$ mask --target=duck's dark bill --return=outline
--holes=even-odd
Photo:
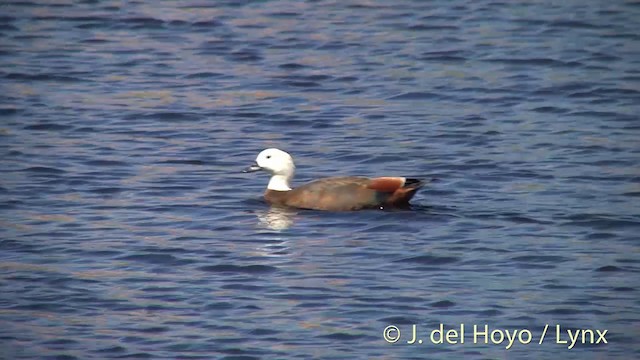
[[[243,170],[243,173],[249,173],[258,171],[262,170],[262,168],[256,164],[254,164],[248,167]]]

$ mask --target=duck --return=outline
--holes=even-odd
[[[315,180],[295,188],[290,187],[296,168],[292,157],[288,152],[275,148],[269,148],[260,152],[256,158],[255,163],[244,169],[245,173],[264,171],[271,175],[264,196],[266,202],[272,205],[303,209],[331,211],[351,211],[367,209],[383,209],[387,207],[406,207],[417,192],[425,183],[420,179],[403,177],[379,177],[371,178],[355,176],[328,177]]]

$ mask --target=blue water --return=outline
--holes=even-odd
[[[107,359],[111,358],[190,359],[421,359],[425,358],[574,359],[640,359],[640,67],[639,2],[626,1],[349,1],[9,1],[0,4],[0,165],[0,359]],[[279,147],[293,154],[297,167],[296,183],[331,175],[412,176],[431,181],[413,200],[413,209],[340,213],[270,209],[260,198],[268,180],[265,174],[239,173],[266,147]],[[530,343],[473,343],[473,325],[533,335]],[[606,330],[606,343],[566,345],[556,340],[556,325],[561,326],[561,341],[569,340],[566,330]],[[447,329],[466,327],[465,344],[432,344],[429,334],[441,324]],[[392,345],[383,338],[384,328],[397,325],[401,339]],[[408,344],[415,323],[423,343]],[[539,345],[546,324],[550,331]]]

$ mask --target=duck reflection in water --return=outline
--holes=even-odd
[[[259,226],[267,228],[272,230],[279,231],[285,230],[292,226],[298,213],[298,211],[292,208],[277,206],[272,206],[267,210],[258,210],[254,213],[257,215],[259,222]]]

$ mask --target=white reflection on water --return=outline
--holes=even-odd
[[[299,212],[294,209],[274,206],[265,211],[260,210],[255,213],[258,218],[260,227],[264,227],[272,230],[279,231],[286,230],[294,224],[295,218],[298,213]]]

